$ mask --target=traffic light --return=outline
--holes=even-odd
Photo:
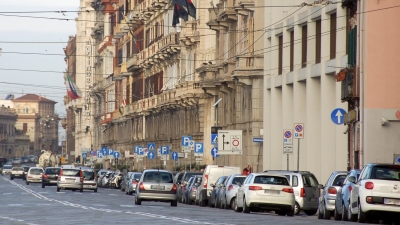
[[[222,130],[222,127],[218,127],[215,126],[211,127],[211,134],[218,134],[218,130]]]

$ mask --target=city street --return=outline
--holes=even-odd
[[[284,224],[290,225],[301,224],[350,224],[346,222],[329,221],[317,220],[316,216],[309,217],[305,215],[301,215],[290,218],[264,213],[253,213],[249,214],[239,213],[229,210],[210,208],[202,208],[198,206],[190,205],[178,204],[178,207],[170,207],[169,203],[148,202],[144,202],[139,206],[134,205],[134,196],[126,195],[118,189],[101,189],[96,193],[89,191],[84,191],[83,193],[67,191],[56,192],[56,187],[47,187],[43,189],[37,184],[26,185],[23,180],[17,179],[10,181],[8,176],[4,176],[0,178],[0,224],[32,225],[37,224],[124,224],[132,223],[139,224],[205,224],[261,224]]]

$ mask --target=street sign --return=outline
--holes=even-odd
[[[194,146],[194,156],[203,156],[204,152],[204,143],[202,142],[197,142],[199,143],[195,143]]]
[[[161,148],[161,155],[169,155],[170,147],[168,146],[161,146],[160,150]]]
[[[222,155],[223,154],[242,154],[242,130],[219,130],[218,133],[218,153]]]
[[[169,160],[169,154],[164,154],[162,155],[161,156],[161,160]]]
[[[108,149],[108,155],[113,155],[114,153],[114,149],[110,148],[112,149]]]
[[[102,157],[103,159],[103,155],[101,151],[97,151],[97,157],[101,159]]]
[[[101,151],[102,151],[102,155],[104,156],[108,155],[108,151],[107,147],[103,147]]]
[[[292,145],[292,138],[293,140],[292,131],[293,130],[289,130],[285,129],[283,133],[284,133],[283,142],[284,145]]]
[[[283,153],[286,154],[292,154],[293,152],[292,145],[284,145],[283,148]]]
[[[137,148],[137,155],[144,155],[144,148],[141,146],[136,146]]]
[[[178,161],[179,156],[177,152],[172,152],[171,157],[172,159],[176,161],[177,159]]]
[[[304,137],[304,124],[300,123],[295,123],[294,126],[294,138],[297,139],[303,139]]]
[[[211,153],[214,158],[218,158],[220,155],[217,147],[215,147],[211,149]]]
[[[156,144],[154,143],[148,143],[147,145],[147,149],[150,151],[155,151],[156,149]]]
[[[125,151],[125,158],[129,158],[130,156],[130,151]]]
[[[189,141],[193,139],[192,138],[191,136],[182,136],[182,146],[189,146]]]
[[[211,134],[211,144],[214,145],[218,145],[218,134]]]
[[[193,141],[192,139],[190,142],[189,140],[189,147],[190,151],[188,152],[194,151],[195,143],[194,139]]]
[[[196,163],[200,163],[204,160],[202,158],[195,158]]]
[[[263,143],[263,138],[253,138],[253,142],[259,143]]]
[[[340,125],[344,123],[344,116],[346,113],[347,112],[343,109],[341,108],[337,108],[333,110],[331,114],[331,119],[335,124]]]
[[[156,155],[154,151],[149,151],[147,155],[148,159],[153,160],[154,159]]]
[[[87,152],[82,152],[82,158],[87,158]]]
[[[120,152],[115,152],[113,153],[114,157],[114,158],[118,159],[120,156],[121,155]]]

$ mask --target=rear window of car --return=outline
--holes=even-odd
[[[238,183],[243,184],[243,183],[246,178],[247,177],[234,177],[232,181],[232,184],[236,184],[237,186]]]
[[[59,174],[60,173],[60,169],[58,168],[48,168],[45,170],[45,174]]]
[[[30,172],[30,174],[37,175],[41,175],[39,174],[43,173],[43,170],[41,169],[31,169]]]
[[[24,171],[24,168],[22,167],[13,167],[12,170],[15,171]]]
[[[184,174],[185,173],[180,173],[177,178],[178,181],[181,181]]]
[[[260,176],[256,176],[253,183],[258,184],[263,184],[280,185],[289,185],[287,178],[283,177],[271,176],[262,175]]]
[[[164,172],[160,172],[156,171],[157,172],[148,172],[144,174],[143,182],[151,182],[168,183],[173,183],[173,179],[172,174]]]
[[[184,181],[187,181],[192,177],[196,175],[201,175],[201,173],[186,173]]]
[[[400,181],[400,167],[398,166],[376,166],[372,168],[371,175],[371,179],[392,180]]]
[[[95,171],[83,171],[84,180],[94,180],[95,173],[93,172]]]
[[[346,177],[346,175],[339,175],[337,176],[336,176],[332,184],[332,186],[339,186],[343,185],[344,181]]]
[[[79,177],[80,175],[80,170],[73,170],[67,169],[63,169],[62,172],[62,176],[72,176]]]
[[[25,172],[27,172],[30,168],[31,167],[23,167]]]
[[[140,179],[142,175],[143,174],[134,174],[133,179]]]
[[[304,187],[318,187],[318,182],[314,175],[312,174],[302,174],[303,183]]]
[[[3,169],[12,169],[12,166],[5,165],[4,167],[3,165]]]

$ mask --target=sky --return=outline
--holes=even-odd
[[[9,94],[14,94],[16,98],[29,93],[40,95],[57,102],[55,110],[61,117],[65,117],[66,113],[63,101],[63,97],[66,93],[66,89],[63,77],[63,73],[66,69],[66,64],[64,60],[64,53],[63,48],[67,47],[68,37],[76,34],[76,23],[74,19],[78,16],[76,12],[79,8],[79,0],[0,0],[0,48],[2,49],[0,53],[0,99],[4,99]],[[68,21],[64,20],[48,19],[53,18],[69,19]],[[60,140],[65,139],[61,133],[59,139]],[[65,13],[56,13],[56,11],[65,11]],[[28,18],[30,17],[47,17],[45,18]],[[60,132],[65,130],[61,128]]]

